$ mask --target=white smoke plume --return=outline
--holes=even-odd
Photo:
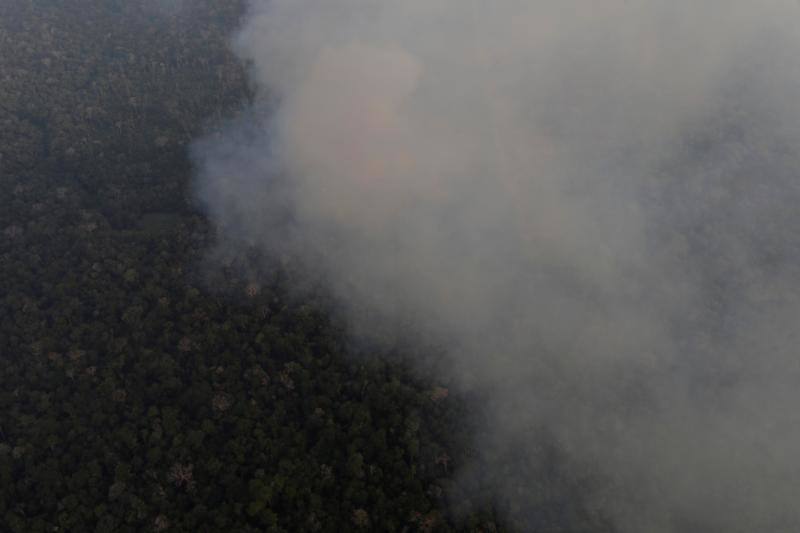
[[[548,432],[571,461],[597,471],[604,481],[589,503],[624,532],[800,531],[800,509],[795,502],[800,486],[800,308],[800,8],[794,0],[576,0],[253,0],[234,43],[261,92],[251,114],[221,136],[197,142],[198,193],[219,228],[221,248],[241,241],[275,254],[291,254],[324,279],[352,315],[356,327],[370,327],[366,314],[413,327],[419,336],[447,342],[448,376],[461,387],[490,397],[490,447],[514,446],[514,456],[535,455],[539,430]],[[499,483],[501,501],[513,498],[515,479]]]

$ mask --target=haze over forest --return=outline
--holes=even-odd
[[[797,319],[800,314],[800,23],[796,1],[456,0],[162,0],[7,1],[0,5],[0,528],[12,531],[323,531],[798,532],[800,364]]]

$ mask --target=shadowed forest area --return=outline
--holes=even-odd
[[[365,350],[349,342],[323,291],[308,286],[283,264],[249,277],[253,257],[234,258],[217,268],[203,260],[213,241],[213,230],[192,198],[188,143],[215,130],[253,97],[244,69],[226,45],[243,7],[241,1],[84,0],[80,2],[8,0],[0,3],[0,530],[19,532],[72,531],[504,531],[500,512],[475,499],[484,489],[454,483],[460,466],[469,463],[472,421],[464,415],[478,399],[460,398],[409,365],[401,354]],[[539,531],[598,531],[596,519],[564,500],[557,472],[531,472],[539,491],[523,500],[543,510],[535,514]]]

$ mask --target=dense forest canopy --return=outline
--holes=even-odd
[[[192,199],[188,144],[198,136],[211,134],[253,97],[243,65],[229,53],[228,38],[244,7],[240,1],[7,0],[0,3],[0,530],[17,532],[72,531],[494,531],[517,527],[531,532],[535,524],[502,524],[478,475],[456,484],[459,469],[475,454],[470,445],[477,398],[458,397],[408,365],[401,349],[377,351],[357,346],[349,340],[324,291],[306,285],[289,267],[243,255],[211,268],[204,258],[213,241],[213,229]],[[599,531],[603,521],[579,505],[576,476],[561,478],[554,455],[545,469],[531,472],[524,500],[538,530]]]

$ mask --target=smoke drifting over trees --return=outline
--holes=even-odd
[[[223,135],[195,143],[198,194],[219,227],[221,249],[244,243],[299,260],[338,296],[355,329],[411,324],[416,336],[447,345],[447,374],[462,390],[477,391],[489,398],[491,440],[478,443],[491,470],[508,472],[500,457],[534,457],[546,432],[576,467],[597,472],[601,486],[586,497],[622,531],[796,531],[800,524],[795,498],[800,478],[800,398],[797,331],[800,245],[800,160],[796,152],[800,135],[800,7],[789,1],[631,2],[608,0],[467,1],[253,0],[233,47],[247,61],[260,92],[253,109]],[[502,480],[500,498],[513,501],[517,485],[529,482],[510,475]]]

